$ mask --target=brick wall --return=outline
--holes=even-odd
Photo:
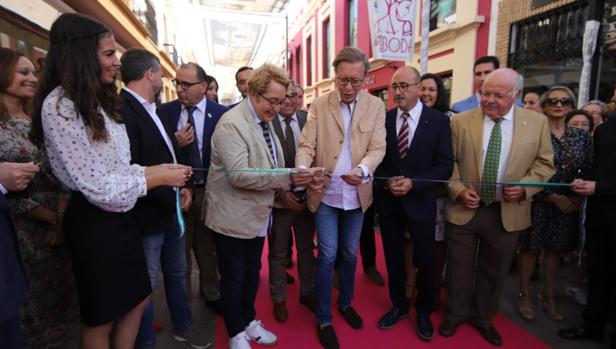
[[[575,2],[577,0],[559,0],[544,6],[531,10],[531,6],[532,0],[501,0],[499,4],[498,20],[496,46],[496,54],[502,64],[505,65],[508,60],[508,55],[510,43],[510,26],[512,22],[516,22],[523,19],[528,18],[541,13],[546,12],[558,7]]]

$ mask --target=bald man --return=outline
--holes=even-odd
[[[449,118],[438,110],[424,106],[418,98],[420,75],[416,69],[411,67],[402,67],[395,72],[392,78],[391,88],[397,107],[387,112],[385,121],[386,135],[386,153],[384,159],[375,172],[376,177],[387,177],[392,179],[375,181],[375,202],[380,221],[380,225],[388,276],[389,295],[393,306],[378,322],[378,328],[385,329],[393,327],[399,320],[407,317],[410,305],[405,295],[404,234],[409,230],[415,249],[413,263],[417,270],[417,285],[418,293],[415,305],[417,315],[416,328],[417,334],[424,340],[433,339],[434,329],[430,317],[435,304],[436,284],[435,248],[434,244],[436,217],[436,195],[437,183],[414,181],[413,178],[427,178],[446,181],[452,173],[453,161]]]
[[[494,345],[502,345],[502,337],[492,325],[491,319],[496,313],[505,278],[517,246],[519,233],[529,228],[531,221],[530,211],[532,196],[540,191],[542,187],[517,185],[497,186],[496,182],[545,182],[554,175],[553,153],[547,119],[539,114],[514,106],[521,93],[524,79],[513,70],[502,67],[489,74],[484,81],[481,93],[480,108],[458,114],[452,121],[452,137],[454,161],[453,174],[448,185],[449,198],[446,204],[446,238],[448,245],[446,284],[448,303],[444,322],[439,327],[439,333],[445,337],[452,336],[461,322],[469,321],[487,341]]]

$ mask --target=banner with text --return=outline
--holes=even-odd
[[[374,58],[400,61],[412,61],[414,52],[415,26],[415,22],[418,0],[368,0],[368,4],[372,49]]]

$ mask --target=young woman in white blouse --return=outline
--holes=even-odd
[[[130,212],[138,198],[146,195],[147,190],[159,186],[182,186],[191,175],[191,169],[187,166],[168,164],[150,167],[131,165],[129,143],[125,128],[117,112],[118,98],[115,85],[115,77],[119,67],[114,36],[104,25],[88,17],[77,14],[63,14],[52,25],[50,33],[50,47],[35,104],[31,137],[36,143],[45,145],[53,171],[60,181],[74,192],[64,215],[65,239],[73,261],[79,295],[82,325],[81,348],[133,348],[142,312],[151,292],[141,240]]]

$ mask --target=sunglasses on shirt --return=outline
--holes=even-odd
[[[573,105],[573,99],[569,98],[548,98],[545,103],[551,106],[555,106],[559,103],[563,106],[569,106]]]

